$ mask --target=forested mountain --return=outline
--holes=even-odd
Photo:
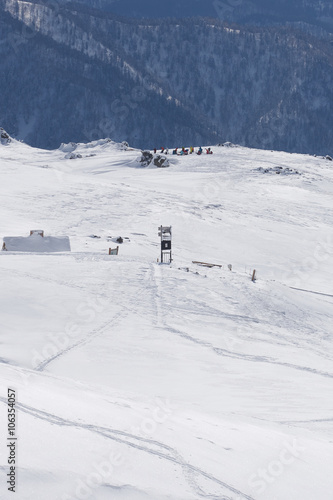
[[[333,33],[333,2],[329,0],[138,0],[79,0],[88,5],[123,16],[139,18],[153,18],[172,17],[177,18],[198,16],[219,18],[224,21],[245,24],[261,25],[295,23],[304,23],[321,27]]]
[[[126,20],[104,11],[77,4],[10,0],[0,0],[1,15],[0,26],[1,41],[0,114],[1,125],[12,134],[36,146],[57,147],[63,141],[83,141],[109,136],[116,140],[127,140],[137,147],[155,147],[230,141],[254,147],[323,154],[332,151],[333,47],[329,40],[316,37],[288,26],[262,27],[228,25],[217,19]]]

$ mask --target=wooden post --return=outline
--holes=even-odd
[[[118,255],[119,251],[119,247],[118,245],[115,249],[109,248],[109,255]]]
[[[256,280],[256,271],[254,268],[252,275],[252,282],[255,282]]]
[[[163,263],[163,257],[162,242],[163,237],[162,232],[163,226],[161,225],[159,229],[160,229],[161,243],[161,263]]]

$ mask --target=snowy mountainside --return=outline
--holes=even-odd
[[[35,149],[14,140],[0,147],[1,236],[28,236],[30,229],[43,229],[46,235],[68,235],[72,252],[49,254],[0,252],[2,319],[0,369],[2,383],[0,425],[7,429],[6,397],[8,387],[16,390],[18,415],[18,457],[17,496],[20,500],[118,499],[135,500],[198,500],[203,498],[219,500],[297,500],[330,499],[332,488],[332,313],[333,289],[332,162],[326,158],[244,148],[213,146],[214,155],[170,156],[170,168],[141,168],[137,161],[140,152],[108,140],[64,145],[53,151]],[[156,229],[161,225],[173,225],[173,264],[158,264],[160,245]],[[2,474],[8,473],[7,457],[3,446],[0,465]],[[2,481],[1,498],[13,498]],[[223,266],[208,268],[191,262],[202,261]],[[108,248],[119,246],[118,256],[108,256]],[[255,284],[250,280],[254,268],[258,272]],[[73,150],[82,157],[65,158]]]
[[[268,2],[261,0],[194,0],[161,0],[157,2],[153,0],[143,0],[139,3],[135,0],[79,0],[80,3],[87,4],[92,7],[115,13],[120,15],[134,18],[191,17],[197,16],[211,18],[218,18],[224,21],[242,24],[260,25],[296,23],[311,26],[317,26],[331,33],[333,32],[333,7],[330,0],[272,0]]]
[[[258,27],[226,25],[219,19],[191,19],[147,20],[121,19],[110,13],[67,2],[51,4],[42,1],[0,0],[0,53],[1,63],[0,84],[2,91],[0,97],[1,123],[14,136],[38,147],[55,148],[64,141],[85,142],[108,136],[118,141],[127,140],[135,147],[148,148],[167,146],[171,143],[214,143],[227,140],[247,146],[316,154],[332,154],[332,130],[333,46],[329,41],[287,26]]]

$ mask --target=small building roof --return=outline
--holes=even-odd
[[[44,237],[39,233],[34,231],[29,237],[4,237],[2,251],[29,252],[46,253],[57,252],[70,252],[71,250],[69,237],[65,236],[58,237],[50,236]]]

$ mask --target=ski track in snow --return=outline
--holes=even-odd
[[[221,356],[237,359],[244,361],[252,362],[267,363],[286,367],[292,369],[306,372],[328,378],[333,378],[333,373],[323,371],[313,368],[302,366],[298,366],[291,363],[287,363],[265,356],[257,356],[239,353],[230,351],[216,347],[210,343],[201,340],[192,336],[185,332],[167,325],[163,313],[163,309],[160,305],[155,308],[159,311],[158,318],[161,322],[159,326],[162,330],[166,330],[193,343],[209,349],[218,355]],[[155,300],[161,296],[160,287],[157,282],[156,273],[154,273],[153,278],[156,284],[157,293],[155,295]]]
[[[293,287],[288,287],[291,289],[300,291],[310,293],[317,295],[319,295],[327,297],[333,298],[333,294],[329,294],[316,291],[309,290]]]
[[[164,323],[163,329],[168,331],[194,343],[200,345],[209,349],[218,355],[251,362],[267,363],[287,367],[293,369],[307,372],[324,377],[333,378],[333,373],[326,372],[318,370],[313,368],[301,366],[293,365],[295,364],[281,362],[272,358],[263,356],[256,356],[234,352],[219,348],[215,347],[209,342],[205,342],[190,335],[180,330],[170,327]]]
[[[112,319],[106,322],[99,327],[94,329],[82,339],[81,339],[75,343],[64,349],[59,351],[58,353],[51,357],[45,360],[36,367],[36,371],[42,371],[46,368],[54,361],[59,360],[63,356],[67,354],[72,350],[87,344],[105,332],[110,329],[111,326],[115,326],[117,323],[117,321],[123,317],[123,310],[115,315]]]
[[[195,493],[206,498],[221,500],[230,500],[230,497],[224,496],[206,495],[196,483],[196,477],[200,476],[213,482],[231,492],[238,495],[239,499],[254,500],[253,497],[243,493],[232,486],[195,466],[185,461],[179,453],[171,447],[160,442],[131,434],[120,430],[72,421],[26,405],[19,403],[15,406],[22,412],[30,415],[34,418],[43,420],[51,424],[70,427],[84,430],[98,434],[104,437],[138,450],[174,463],[180,466],[189,484],[193,489]],[[0,396],[0,401],[7,405],[6,399]]]

